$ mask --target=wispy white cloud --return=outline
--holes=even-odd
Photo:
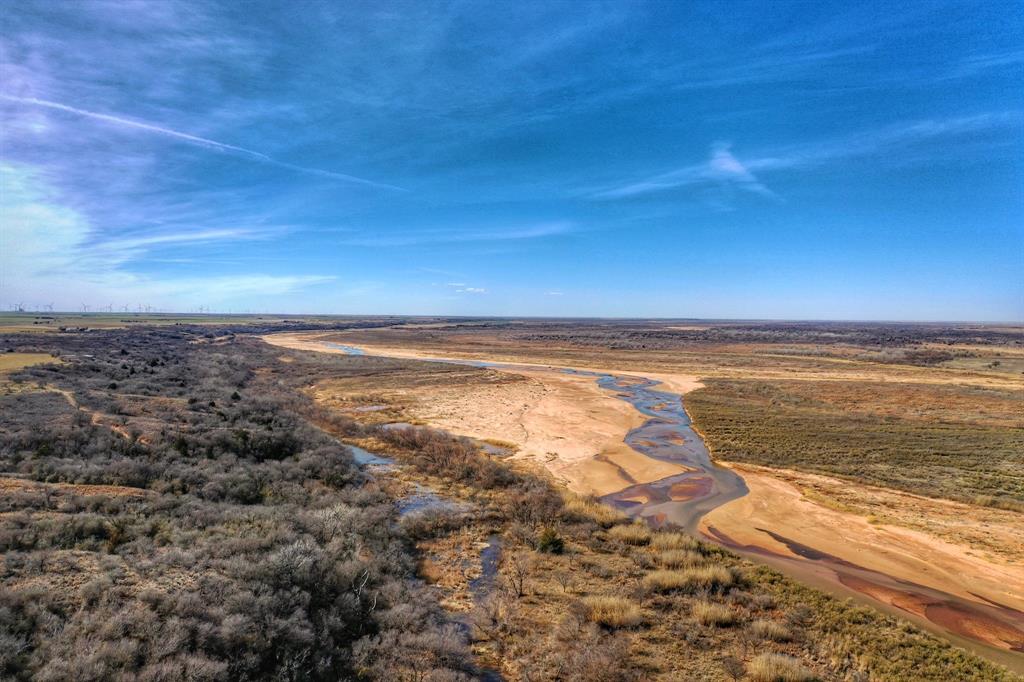
[[[0,299],[52,303],[62,309],[77,309],[81,302],[131,304],[141,301],[158,306],[174,307],[201,302],[228,301],[239,298],[282,295],[333,281],[335,277],[315,274],[285,275],[245,272],[204,276],[172,274],[144,274],[131,268],[151,249],[174,244],[191,244],[264,238],[268,233],[266,229],[207,229],[188,232],[162,233],[104,240],[81,213],[61,204],[54,192],[31,169],[0,163],[0,213],[4,222],[0,233]]]
[[[760,181],[751,170],[749,166],[740,161],[731,151],[731,145],[724,143],[716,143],[712,147],[707,161],[678,169],[629,184],[600,191],[592,195],[594,198],[615,199],[650,193],[668,189],[694,185],[725,186],[737,188],[751,193],[778,200],[777,195]]]
[[[279,228],[215,228],[132,235],[105,240],[99,246],[108,251],[131,251],[167,245],[186,244],[201,244],[219,241],[230,241],[260,239],[278,235],[283,231]]]
[[[457,293],[482,294],[487,293],[486,289],[482,287],[469,286],[465,283],[461,282],[451,282],[444,285]]]
[[[407,191],[402,188],[392,185],[369,180],[346,174],[306,167],[281,161],[260,152],[198,136],[146,122],[118,116],[91,111],[52,101],[29,97],[0,94],[0,100],[65,112],[118,126],[173,138],[195,145],[235,154],[241,157],[293,171],[351,183],[392,190]]]
[[[1020,124],[1021,114],[1017,112],[999,112],[966,117],[919,121],[891,126],[816,144],[797,145],[779,149],[773,154],[741,159],[733,154],[729,145],[719,143],[712,146],[708,160],[638,180],[591,192],[590,197],[598,199],[612,199],[625,198],[692,186],[715,185],[737,188],[772,199],[780,198],[755,175],[786,169],[804,169],[851,158],[878,156],[883,164],[907,163],[918,158],[913,152],[917,146],[932,139],[966,135]]]
[[[564,235],[574,232],[576,228],[573,223],[561,221],[498,229],[424,229],[411,232],[389,233],[344,239],[339,243],[351,246],[378,247],[395,247],[428,244],[445,244],[467,242],[502,242],[528,240]]]

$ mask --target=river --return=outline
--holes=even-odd
[[[1024,673],[1024,612],[981,598],[977,602],[876,571],[776,534],[769,529],[756,529],[790,549],[787,555],[754,545],[741,545],[713,527],[701,532],[698,526],[702,517],[717,507],[746,495],[748,490],[741,476],[731,469],[715,465],[701,436],[694,430],[680,395],[656,389],[660,382],[642,377],[549,366],[548,371],[593,377],[597,384],[650,418],[626,434],[625,443],[644,456],[685,466],[686,472],[651,482],[637,484],[601,497],[602,501],[656,527],[678,527],[753,560],[768,564],[797,579],[843,597],[850,597],[906,618],[939,635],[1019,673]],[[424,357],[418,360],[496,369],[506,371],[546,369],[542,366],[460,359]],[[366,352],[358,347],[327,343],[329,349],[359,356]],[[1010,649],[990,645],[993,637]]]

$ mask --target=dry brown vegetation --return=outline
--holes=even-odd
[[[756,682],[808,682],[815,679],[814,675],[803,667],[798,661],[788,656],[768,653],[757,656],[751,663],[749,667],[750,678]]]
[[[612,629],[634,627],[642,621],[642,613],[639,605],[629,599],[621,597],[604,595],[595,595],[586,597],[582,600],[587,612],[587,616],[590,621]]]
[[[692,607],[692,611],[693,615],[698,622],[705,626],[726,627],[734,625],[737,621],[737,617],[734,611],[726,606],[712,602],[702,601],[698,601]]]
[[[721,459],[823,473],[928,496],[939,496],[971,503],[1024,509],[1024,434],[1022,393],[1012,390],[966,386],[840,382],[708,380],[705,387],[687,396],[687,407],[715,456]]]
[[[789,628],[777,622],[770,620],[756,620],[750,624],[750,631],[753,636],[759,639],[768,640],[779,642],[784,642],[792,640],[792,634]]]
[[[638,523],[616,526],[610,529],[608,533],[612,539],[622,542],[627,545],[638,546],[647,545],[651,539],[651,530],[645,525]]]
[[[291,386],[289,375],[260,342],[195,343],[205,332],[177,330],[3,338],[4,344],[43,345],[66,361],[29,367],[10,377],[25,389],[0,397],[0,501],[0,677],[37,680],[395,679],[411,675],[467,679],[476,672],[464,637],[415,578],[411,542],[398,525],[394,500],[356,467],[345,447],[309,422],[316,408]],[[358,424],[335,424],[359,432]]]

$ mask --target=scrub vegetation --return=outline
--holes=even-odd
[[[686,396],[687,407],[716,458],[821,473],[924,495],[1024,511],[1024,398],[1019,391],[994,388],[853,382],[758,381],[708,380],[705,387]]]
[[[14,679],[89,680],[413,678],[467,679],[474,671],[464,638],[414,577],[415,560],[410,543],[397,524],[394,501],[358,470],[345,447],[309,422],[310,401],[273,377],[274,355],[259,344],[210,343],[201,331],[138,331],[41,338],[5,338],[5,344],[41,345],[62,357],[64,364],[36,366],[11,376],[28,389],[0,398],[0,469],[4,486],[0,524],[0,676]]]

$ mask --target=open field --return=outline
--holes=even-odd
[[[270,675],[285,665],[309,679],[333,679],[351,668],[367,679],[469,679],[489,667],[510,679],[617,680],[730,679],[762,670],[769,651],[783,665],[818,679],[1010,680],[1009,674],[897,619],[824,595],[714,546],[675,533],[650,531],[591,501],[574,496],[526,461],[488,456],[474,443],[426,429],[380,427],[381,420],[416,421],[427,407],[420,399],[440,387],[518,386],[538,381],[483,369],[299,351],[269,346],[252,337],[189,328],[54,335],[44,345],[65,358],[64,364],[27,367],[11,377],[33,389],[2,397],[0,467],[5,493],[0,528],[6,551],[2,569],[5,638],[22,643],[16,656],[1,659],[5,675],[76,675],[82,669],[200,677]],[[395,458],[399,465],[381,469],[354,467],[338,438]],[[413,513],[395,511],[425,490],[443,491],[450,503]],[[7,337],[7,344],[40,344],[38,336]],[[91,641],[89,660],[69,654]],[[204,621],[214,624],[210,635],[195,638]],[[597,394],[576,386],[585,405]]]
[[[5,374],[29,366],[46,362],[53,362],[54,358],[51,355],[42,353],[23,353],[11,352],[9,353],[0,353],[0,374]]]

